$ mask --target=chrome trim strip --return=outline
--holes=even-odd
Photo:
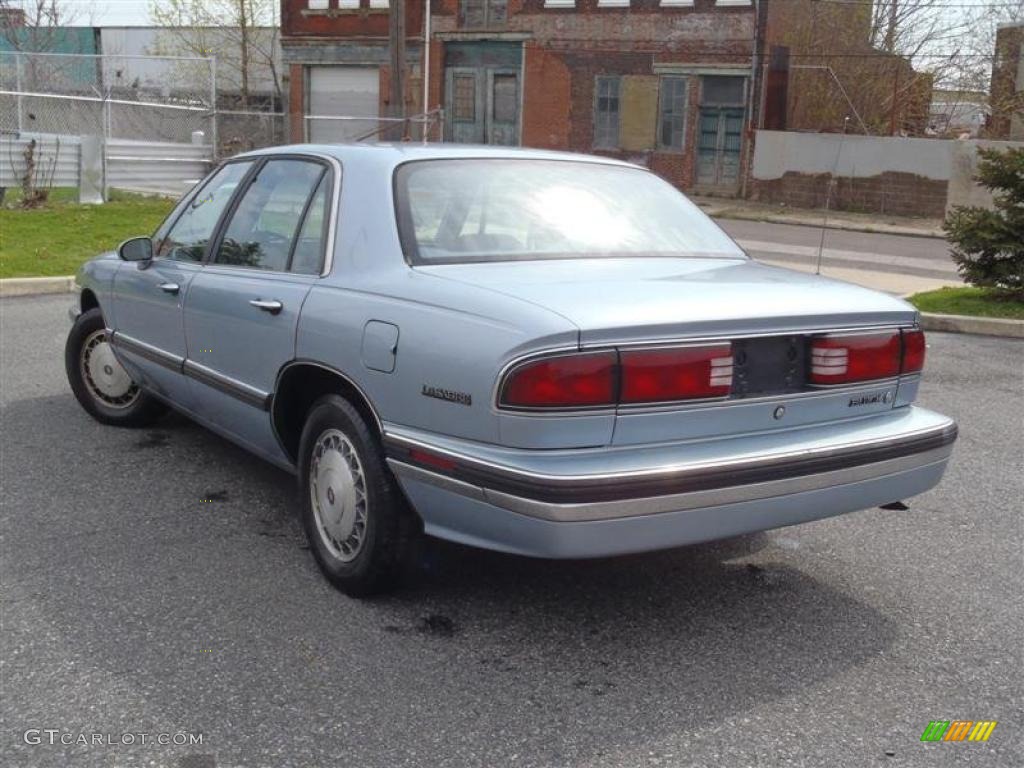
[[[740,471],[757,470],[769,472],[792,471],[793,467],[807,466],[815,461],[865,458],[862,464],[870,463],[869,454],[903,450],[909,454],[953,444],[956,438],[956,424],[950,419],[941,425],[877,438],[830,444],[811,449],[782,452],[755,457],[708,462],[687,462],[638,470],[577,475],[555,475],[542,472],[533,472],[476,458],[392,432],[384,433],[384,447],[389,456],[401,462],[402,458],[393,456],[395,449],[403,450],[416,449],[457,462],[466,469],[479,471],[489,476],[531,485],[545,485],[554,488],[578,489],[582,487],[636,481],[662,481],[679,482],[687,476],[706,477],[713,472],[731,477]]]
[[[111,331],[109,334],[112,345],[181,374],[184,362],[184,358],[129,336],[120,331]]]
[[[879,478],[947,462],[952,449],[950,445],[921,453],[849,468],[752,484],[634,499],[576,503],[563,503],[539,501],[476,486],[389,458],[387,463],[398,477],[425,483],[523,515],[554,522],[578,522],[619,519],[713,507],[790,495]]]
[[[387,464],[398,477],[419,481],[463,496],[481,501],[487,501],[486,491],[478,486],[390,458],[386,458]]]
[[[263,410],[269,410],[272,395],[249,385],[245,383],[188,359],[184,361],[183,371],[185,375],[246,403]]]

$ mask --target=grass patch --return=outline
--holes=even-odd
[[[167,198],[112,191],[110,201],[102,205],[79,205],[75,190],[54,189],[45,207],[25,210],[17,208],[19,191],[9,189],[0,216],[0,278],[74,275],[83,262],[102,252],[114,249],[122,241],[130,237],[152,233],[173,207],[174,201]]]
[[[1024,319],[1024,301],[1005,297],[985,288],[966,287],[946,288],[915,294],[907,300],[922,312],[943,314],[1016,319]]]

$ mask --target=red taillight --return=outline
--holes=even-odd
[[[902,330],[903,352],[901,372],[905,374],[919,372],[923,369],[926,345],[923,330]]]
[[[501,404],[513,407],[536,408],[564,408],[614,405],[616,401],[617,353],[613,351],[560,356],[526,363],[513,370],[506,380],[502,389]]]
[[[621,353],[621,402],[630,404],[674,401],[699,398],[725,397],[730,394],[732,382],[732,356],[731,343],[704,346],[684,347],[670,349],[625,351]]]
[[[900,330],[874,333],[856,334],[841,334],[818,337],[812,340],[810,382],[814,384],[837,384],[893,377],[900,374],[902,346]]]

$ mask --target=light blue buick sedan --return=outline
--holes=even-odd
[[[170,406],[299,478],[302,521],[315,559],[329,580],[350,595],[366,595],[392,586],[422,534],[500,551],[547,558],[583,558],[655,550],[798,523],[903,500],[939,483],[958,433],[951,419],[915,406],[926,343],[912,306],[884,294],[755,262],[683,195],[646,169],[604,158],[505,148],[395,145],[294,146],[243,154],[222,164],[183,198],[160,228],[84,265],[65,364],[73,392],[86,411],[106,425],[148,425]]]

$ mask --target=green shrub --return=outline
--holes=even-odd
[[[1009,150],[979,149],[980,162],[976,179],[994,194],[994,208],[956,206],[944,221],[944,229],[953,248],[952,257],[965,281],[976,286],[993,289],[1017,300],[1024,300],[1024,147]]]

